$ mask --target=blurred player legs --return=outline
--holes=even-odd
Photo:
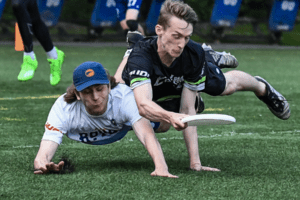
[[[23,63],[21,66],[21,70],[18,76],[18,81],[27,81],[32,79],[37,68],[38,64],[35,54],[33,50],[33,42],[32,35],[34,34],[44,49],[47,55],[48,59],[57,60],[54,65],[59,65],[59,67],[54,67],[50,67],[56,69],[55,71],[59,70],[59,74],[61,74],[61,68],[63,59],[60,58],[65,56],[57,51],[53,44],[47,27],[41,19],[36,0],[12,0],[12,6],[15,17],[16,16],[19,27],[20,32],[24,45],[24,50]],[[59,77],[58,81],[49,81],[53,85],[57,85],[61,79]]]

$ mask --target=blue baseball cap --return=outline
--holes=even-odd
[[[73,75],[73,82],[75,86],[77,91],[81,91],[90,86],[97,84],[101,84],[105,85],[109,84],[109,81],[106,72],[104,68],[101,64],[97,62],[88,61],[81,64],[74,70]]]

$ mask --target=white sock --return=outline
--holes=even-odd
[[[29,56],[33,59],[31,60],[35,60],[35,56],[34,51],[30,51],[32,52],[24,52],[24,56]]]
[[[48,52],[46,52],[48,59],[57,59],[58,55],[57,57],[57,52],[54,46],[53,49]]]

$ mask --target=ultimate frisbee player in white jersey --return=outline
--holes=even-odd
[[[123,138],[132,127],[138,138],[145,147],[152,158],[155,165],[155,170],[150,174],[153,176],[162,176],[176,178],[178,177],[169,173],[160,144],[156,138],[153,128],[148,120],[140,116],[138,110],[133,93],[129,87],[123,84],[116,84],[114,77],[110,76],[100,63],[94,62],[85,62],[80,65],[74,70],[73,77],[73,85],[68,88],[66,93],[58,98],[52,107],[45,126],[45,131],[40,146],[40,148],[34,161],[34,174],[45,174],[51,171],[61,171],[65,162],[62,161],[56,164],[51,161],[58,147],[62,142],[63,134],[69,138],[86,144],[97,145],[103,145],[112,143]]]

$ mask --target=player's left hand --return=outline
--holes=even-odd
[[[35,174],[46,174],[50,172],[51,171],[57,172],[61,171],[64,165],[64,161],[61,161],[57,164],[56,164],[53,162],[51,162],[47,164],[43,167],[39,167],[41,168],[35,170],[34,173]]]

